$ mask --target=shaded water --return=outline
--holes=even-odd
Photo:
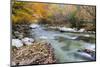
[[[58,31],[44,30],[46,28],[42,26],[38,26],[40,27],[31,30],[31,35],[38,41],[43,40],[48,42],[51,43],[52,47],[54,48],[54,52],[56,57],[58,61],[58,63],[65,62],[69,62],[84,61],[88,61],[88,60],[76,55],[75,56],[75,51],[76,53],[78,49],[82,49],[88,46],[95,45],[93,42],[93,44],[84,42],[79,40],[74,40],[74,38],[77,38],[79,34],[78,35],[74,35],[74,33],[68,33],[70,34],[60,32]]]

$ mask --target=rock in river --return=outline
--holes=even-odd
[[[71,28],[62,27],[58,29],[62,32],[75,32],[77,31]]]
[[[90,60],[94,60],[96,59],[89,54],[85,52],[77,52],[76,55],[78,55],[83,58],[86,59]]]
[[[37,24],[31,24],[29,27],[33,29],[38,28],[40,26]]]
[[[84,32],[85,30],[86,29],[82,28],[77,32]]]

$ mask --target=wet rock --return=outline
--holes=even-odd
[[[75,32],[77,31],[71,28],[62,27],[58,29],[62,32]]]
[[[90,54],[83,52],[77,52],[76,54],[83,58],[87,60],[95,60]]]
[[[82,28],[77,32],[84,32],[85,30],[86,29]]]
[[[79,50],[75,53],[78,55],[84,58],[84,59],[91,60],[96,60],[95,51],[93,51],[89,49],[82,49],[84,50]]]

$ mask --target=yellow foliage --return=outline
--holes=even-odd
[[[82,17],[82,20],[86,19],[87,21],[87,18],[91,20],[90,18],[93,16],[89,15],[90,14],[86,11],[87,10],[82,8],[81,10],[81,7],[83,6],[77,5],[79,6],[75,5],[71,5],[57,4],[42,3],[23,2],[14,2],[12,8],[13,8],[12,11],[12,19],[13,23],[28,22],[37,22],[42,19],[45,19],[50,21],[54,23],[55,22],[59,23],[58,22],[58,21],[61,22],[68,22],[64,20],[66,20],[67,19],[68,21],[68,17],[72,14],[75,13],[75,17],[77,17],[79,21]],[[87,8],[90,9],[90,7]],[[93,13],[95,12],[90,12]]]

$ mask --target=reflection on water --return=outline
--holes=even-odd
[[[68,62],[83,61],[88,61],[88,60],[76,55],[75,53],[76,53],[78,49],[82,49],[88,46],[95,45],[94,43],[90,44],[92,43],[87,43],[83,41],[79,40],[75,40],[75,37],[76,39],[79,34],[78,35],[74,35],[74,33],[66,34],[58,31],[44,30],[44,27],[42,26],[39,27],[31,30],[31,33],[33,34],[31,34],[37,41],[42,40],[46,41],[50,43],[51,43],[52,47],[54,48],[54,52],[56,57],[58,61],[58,63],[64,62]]]

